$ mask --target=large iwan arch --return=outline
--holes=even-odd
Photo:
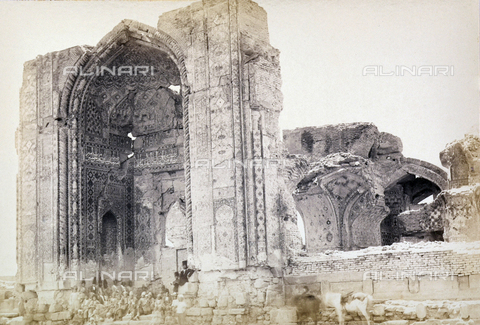
[[[251,0],[208,0],[161,16],[157,28],[128,20],[122,21],[94,47],[79,46],[41,56],[25,65],[25,80],[22,90],[21,119],[18,139],[21,164],[19,179],[19,282],[31,287],[56,288],[66,272],[81,273],[87,278],[98,276],[101,255],[102,217],[109,210],[117,217],[118,262],[112,271],[147,271],[154,278],[161,275],[163,235],[168,207],[177,200],[185,202],[188,263],[205,272],[222,269],[243,269],[249,266],[280,268],[284,263],[283,219],[279,207],[283,184],[276,164],[269,164],[267,168],[251,161],[278,161],[281,151],[278,124],[282,101],[278,51],[269,46],[266,12]],[[228,242],[223,235],[226,228],[232,228]],[[32,241],[41,245],[37,248],[25,244]]]

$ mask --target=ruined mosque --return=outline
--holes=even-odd
[[[357,123],[279,130],[278,121],[282,103],[279,51],[270,46],[266,12],[252,0],[205,0],[161,15],[156,28],[131,20],[122,21],[95,46],[78,46],[40,56],[25,63],[16,143],[20,163],[17,184],[17,296],[26,303],[23,324],[68,324],[72,315],[43,307],[68,297],[78,285],[130,283],[134,287],[161,283],[168,288],[185,262],[195,273],[181,289],[188,305],[186,313],[189,324],[231,324],[286,325],[301,322],[292,299],[305,288],[314,294],[360,292],[374,297],[370,312],[372,323],[396,325],[419,324],[480,324],[480,138],[471,135],[447,145],[440,154],[441,162],[450,172],[427,162],[403,156],[401,138],[381,131],[372,123]],[[334,309],[328,308],[318,314],[323,323],[337,323]],[[346,322],[361,324],[361,314],[346,314]],[[304,223],[304,235],[297,225],[298,218]],[[169,322],[149,319],[148,324]],[[8,297],[0,295],[0,303],[5,304]]]

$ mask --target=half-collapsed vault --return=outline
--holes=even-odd
[[[423,161],[402,157],[402,144],[399,138],[387,133],[380,133],[374,125],[369,123],[354,123],[307,128],[284,131],[284,141],[290,156],[285,173],[289,183],[289,188],[293,190],[296,206],[303,218],[305,225],[306,249],[312,253],[329,249],[357,249],[375,245],[390,244],[410,236],[423,236],[423,232],[407,232],[397,220],[397,216],[405,211],[420,208],[419,203],[428,196],[436,196],[447,184],[446,173],[439,168]]]

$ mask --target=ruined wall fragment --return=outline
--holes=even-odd
[[[61,104],[62,89],[71,79],[64,69],[74,65],[85,52],[83,47],[75,47],[41,56],[25,65],[24,80],[20,94],[20,123],[17,132],[17,148],[20,166],[17,181],[18,186],[17,247],[19,270],[17,276],[18,281],[35,285],[35,281],[44,288],[52,289],[58,286],[58,280],[67,266],[68,227],[65,218],[68,208],[68,199],[66,171],[69,167],[67,158],[60,153],[68,144],[67,139],[69,119]]]
[[[455,141],[447,145],[445,149],[440,153],[440,158],[443,166],[450,169],[450,178],[449,183],[450,189],[442,192],[439,199],[443,200],[445,206],[445,210],[443,214],[445,232],[444,236],[446,241],[471,241],[480,240],[480,211],[478,210],[480,173],[480,140],[478,136],[472,135],[466,135],[463,139]]]
[[[478,136],[472,135],[466,135],[463,139],[455,141],[447,145],[445,149],[440,154],[440,159],[443,166],[450,169],[450,188],[456,188],[467,185],[472,185],[480,182],[480,140]]]
[[[282,219],[278,214],[282,183],[278,176],[279,142],[278,116],[282,108],[281,81],[277,50],[270,46],[267,27],[266,12],[253,1],[245,0],[207,1],[164,14],[160,17],[157,27],[172,36],[182,48],[185,54],[186,71],[190,89],[189,120],[191,155],[189,159],[192,166],[191,179],[191,202],[192,218],[194,263],[205,270],[223,268],[240,268],[250,265],[282,265],[284,245],[282,234]],[[236,229],[232,233],[226,229]]]
[[[477,203],[480,202],[480,184],[467,187],[463,187],[442,192],[440,196],[445,202],[444,226],[445,230],[444,237],[446,241],[454,242],[457,241],[464,241],[468,242],[480,240],[480,211]]]
[[[380,131],[372,123],[351,123],[318,127],[301,128],[290,131],[284,131],[284,143],[287,154],[283,173],[288,185],[294,195],[296,206],[303,218],[306,225],[307,251],[321,251],[327,249],[353,249],[375,245],[390,244],[401,239],[402,231],[396,224],[395,216],[408,209],[430,195],[437,195],[447,184],[446,173],[436,166],[415,159],[405,158],[402,154],[403,145],[399,137]]]
[[[380,135],[376,126],[371,123],[351,123],[345,124],[328,125],[321,127],[300,128],[293,130],[283,130],[284,145],[290,154],[300,154],[306,156],[309,161],[317,161],[330,154],[340,152],[350,153],[364,158],[368,158],[371,150],[378,141]]]

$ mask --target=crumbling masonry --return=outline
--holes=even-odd
[[[442,164],[450,169],[451,180],[442,169],[425,162],[402,156],[402,140],[366,122],[283,131],[283,140],[277,123],[282,106],[279,52],[270,45],[265,11],[251,0],[205,0],[160,16],[157,28],[128,20],[122,21],[94,47],[80,46],[40,56],[25,64],[17,142],[20,165],[17,186],[17,281],[24,292],[37,291],[41,301],[51,301],[61,292],[67,298],[71,288],[85,280],[87,284],[107,273],[109,280],[132,280],[139,285],[151,280],[171,284],[173,274],[185,260],[198,271],[183,290],[190,307],[187,315],[196,322],[209,323],[288,324],[297,321],[289,299],[307,284],[318,295],[323,290],[345,292],[354,290],[372,294],[375,299],[479,299],[480,275],[479,173],[480,141],[475,136],[452,144],[441,154]],[[449,274],[433,284],[423,279],[397,279],[398,268],[426,272],[438,269]],[[423,320],[422,312],[409,316],[397,310],[389,313],[379,307],[377,322],[395,319]],[[448,314],[452,317],[480,319],[474,304]],[[303,247],[296,220],[301,217],[306,227]],[[368,247],[394,244],[401,241],[410,243],[374,249]],[[452,242],[473,242],[463,247]],[[430,195],[433,203],[421,204]]]

